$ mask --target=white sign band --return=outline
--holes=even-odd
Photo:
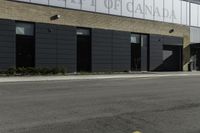
[[[144,19],[174,23],[186,25],[196,26],[200,27],[200,9],[200,5],[196,4],[192,4],[188,2],[180,0],[15,0],[18,1],[40,4],[65,8],[81,10],[95,12],[113,15],[123,16],[137,18]],[[189,16],[192,15],[191,17]]]

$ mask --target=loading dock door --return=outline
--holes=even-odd
[[[149,40],[149,70],[152,71],[182,71],[182,64],[183,66],[182,60],[183,42],[183,38],[179,37],[167,36],[159,35],[155,35],[151,34]]]
[[[193,65],[189,67],[192,67],[189,69],[194,70],[195,70],[199,71],[200,69],[200,48],[199,44],[191,44],[191,60],[190,58],[191,62],[191,65]]]
[[[162,68],[163,70],[161,71],[182,71],[182,46],[168,45],[163,45],[163,61]]]

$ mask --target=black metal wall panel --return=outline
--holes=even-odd
[[[129,32],[115,31],[113,31],[113,71],[129,71],[131,68],[131,49],[130,34]]]
[[[111,71],[129,71],[131,66],[131,54],[130,33],[128,32],[117,31],[107,30],[97,29],[93,29],[92,32],[92,71],[96,72]]]
[[[57,67],[57,42],[56,27],[55,25],[47,24],[37,23],[35,26],[35,39],[36,37],[35,44],[35,53],[36,51],[35,58],[35,66],[39,68],[53,68]]]
[[[141,35],[141,42],[142,40],[141,45],[141,71],[148,71],[148,35]]]
[[[71,72],[75,72],[76,70],[76,50],[77,47],[76,42],[76,29],[75,27],[63,26],[57,26],[57,66],[60,67],[67,69],[67,71]]]
[[[16,42],[15,35],[15,21],[9,20],[0,20],[0,70],[5,70],[9,68],[14,68],[16,63],[15,61],[16,55],[15,48],[16,50],[15,40]]]
[[[149,70],[152,71],[159,71],[160,69],[159,67],[162,65],[163,61],[163,36],[157,35],[150,35],[149,44]]]
[[[112,32],[111,30],[93,29],[92,30],[92,71],[97,72],[112,71]]]
[[[76,71],[76,28],[74,27],[47,24],[37,23],[36,26],[36,33],[35,31],[36,39],[36,56],[35,61],[36,67],[54,68],[56,67],[61,68],[65,68],[67,71],[72,72]]]
[[[171,45],[182,46],[183,44],[183,38],[179,37],[167,36],[163,36],[163,44],[167,45]]]

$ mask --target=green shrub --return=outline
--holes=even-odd
[[[9,68],[8,70],[4,72],[4,73],[8,75],[12,75],[16,74],[16,69],[14,68]],[[3,73],[3,72],[2,71],[2,73]]]
[[[13,75],[17,75],[15,74],[20,75],[48,75],[55,74],[53,75],[58,74],[63,74],[63,76],[66,72],[65,69],[61,68],[37,68],[27,67],[29,68],[22,67],[18,67],[20,68],[9,68],[9,69],[5,71],[1,71],[0,74]]]
[[[61,68],[60,71],[61,74],[65,75],[66,71],[64,68]]]
[[[59,72],[59,68],[54,68],[51,70],[52,74],[59,74],[60,70]]]
[[[16,68],[16,74],[27,75],[26,68],[22,67],[18,67],[20,68]]]
[[[38,68],[38,72],[42,75],[46,75],[50,73],[50,70],[47,68]]]
[[[26,70],[26,74],[31,75],[39,75],[40,73],[40,71],[36,68],[35,68],[30,67],[26,68],[25,72]]]

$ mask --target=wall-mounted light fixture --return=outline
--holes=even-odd
[[[173,33],[174,31],[174,29],[170,29],[169,32],[169,33]]]
[[[58,14],[53,16],[49,19],[53,20],[56,20],[61,18],[61,15]]]

